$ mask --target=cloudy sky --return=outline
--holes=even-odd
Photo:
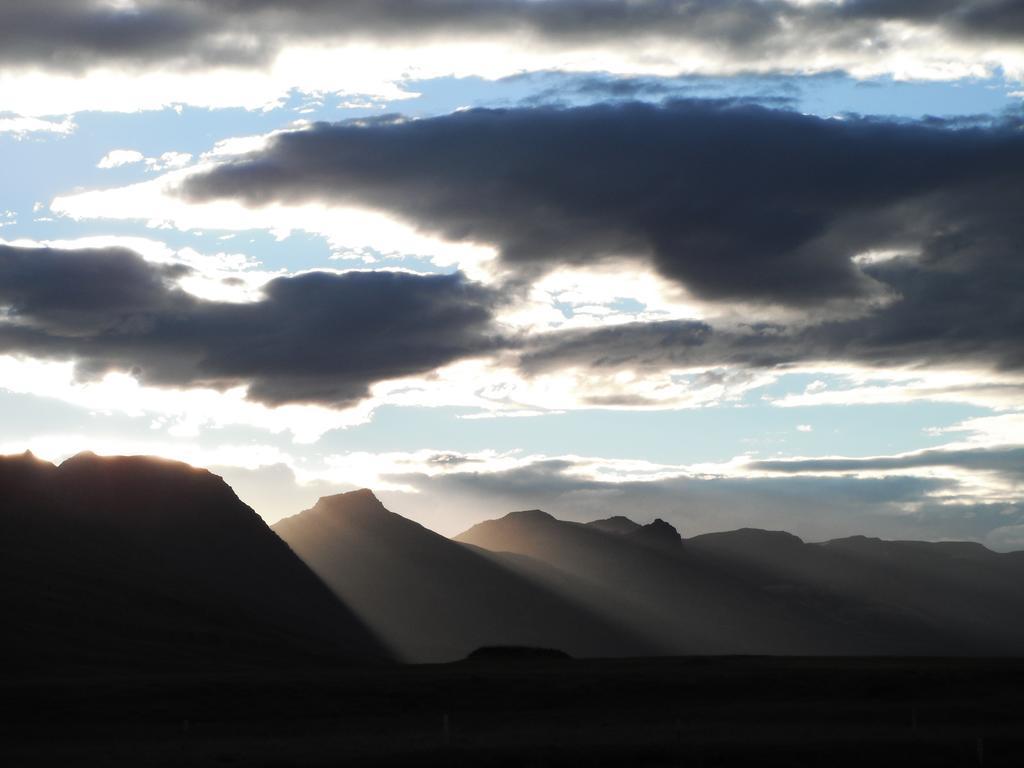
[[[448,535],[512,509],[538,507],[575,520],[625,513],[642,522],[663,516],[685,535],[744,526],[786,528],[812,541],[857,533],[891,538],[974,539],[1000,550],[1024,548],[1024,16],[1013,0],[13,0],[0,10],[0,454],[30,450],[53,461],[82,451],[159,454],[215,469],[269,522],[299,511],[325,493],[369,485],[394,509]]]

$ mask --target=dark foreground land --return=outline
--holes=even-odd
[[[387,666],[288,674],[267,672],[219,678],[203,676],[37,679],[0,681],[4,717],[0,729],[0,764],[7,766],[252,766],[611,766],[1024,766],[1024,660],[832,659],[734,657],[591,661],[548,659],[480,659],[445,665]]]

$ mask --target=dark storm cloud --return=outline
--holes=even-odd
[[[842,4],[831,13],[822,14],[826,17],[859,21],[897,21],[933,24],[957,32],[975,36],[999,39],[1018,40],[1024,33],[1024,7],[1016,0],[977,0],[965,2],[959,0],[860,0]]]
[[[520,363],[526,373],[538,373],[571,365],[610,370],[620,369],[649,370],[734,366],[749,369],[782,368],[799,363],[853,363],[882,368],[903,365],[993,369],[1018,372],[1024,367],[1024,306],[1019,297],[1024,268],[1009,250],[998,259],[983,259],[971,267],[892,266],[880,272],[901,295],[891,304],[860,317],[790,327],[772,324],[751,324],[719,329],[692,320],[625,324],[609,328],[556,332],[532,337],[521,352]]]
[[[832,486],[832,492],[826,496],[845,505],[868,504],[900,504],[920,499],[925,494],[948,490],[956,486],[953,481],[914,477],[887,477],[875,482],[857,482],[847,478],[786,478],[785,484],[771,478],[682,477],[671,479],[648,481],[625,481],[588,479],[579,475],[574,459],[543,459],[515,469],[492,472],[461,472],[438,475],[430,478],[419,475],[395,475],[388,478],[405,482],[443,486],[450,489],[483,494],[498,499],[513,499],[525,493],[545,504],[570,496],[598,498],[601,492],[613,492],[619,495],[641,492],[649,496],[665,495],[670,498],[685,488],[716,487],[736,491],[748,489],[751,498],[772,488],[794,497],[805,495],[818,500],[825,497],[818,489],[825,485]]]
[[[520,364],[528,374],[571,366],[610,370],[620,368],[638,370],[732,366],[748,369],[783,368],[792,364],[829,362],[862,364],[869,367],[924,366],[990,369],[1020,372],[1024,367],[1024,303],[1021,299],[1024,271],[1019,248],[1024,232],[1016,205],[1024,191],[1017,183],[1000,190],[977,190],[974,200],[963,200],[961,210],[949,209],[947,220],[927,239],[921,257],[895,259],[869,267],[866,271],[893,293],[890,302],[855,317],[791,325],[754,323],[717,327],[691,320],[625,324],[608,328],[564,331],[534,336],[521,351]]]
[[[743,333],[716,330],[704,322],[684,321],[627,323],[594,329],[580,329],[539,334],[527,342],[519,360],[524,371],[533,373],[564,366],[587,366],[597,369],[612,369],[625,368],[647,370],[667,368],[694,368],[721,365],[743,365],[751,367],[771,367],[792,361],[798,354],[796,347],[785,344],[788,340],[776,325],[760,329],[751,326]]]
[[[830,120],[732,102],[679,101],[660,106],[632,103],[561,109],[472,110],[424,120],[326,124],[277,136],[267,148],[189,179],[183,193],[195,200],[234,198],[253,204],[281,201],[331,200],[386,209],[448,239],[496,243],[505,262],[527,276],[564,264],[587,264],[623,254],[636,254],[701,297],[810,306],[831,299],[881,295],[889,279],[898,290],[916,290],[895,267],[862,270],[850,259],[866,250],[922,248],[927,266],[939,270],[1003,269],[1007,246],[1024,236],[1024,226],[1012,201],[1019,199],[1024,171],[1024,135],[1014,123],[959,130],[909,123],[860,119]]]
[[[495,295],[458,274],[425,276],[390,272],[311,273],[274,279],[264,287],[262,299],[252,303],[212,302],[194,297],[172,284],[185,268],[150,264],[131,251],[120,249],[64,250],[0,246],[0,352],[74,361],[81,376],[97,375],[110,370],[130,371],[144,382],[157,385],[228,387],[249,385],[249,398],[272,405],[301,401],[343,406],[364,397],[374,381],[427,372],[452,361],[492,350],[500,341],[491,324]]]
[[[863,0],[833,4],[801,5],[769,0],[406,0],[141,0],[121,7],[98,0],[17,0],[0,4],[0,62],[74,70],[85,65],[186,63],[249,64],[268,61],[282,46],[292,42],[375,41],[386,42],[507,38],[561,50],[591,45],[629,48],[657,41],[673,44],[691,42],[714,47],[731,66],[761,64],[783,54],[806,53],[809,58],[834,49],[854,57],[877,56],[878,44],[865,52],[863,41],[883,34],[882,24],[896,20],[922,28],[936,27],[958,37],[1018,41],[1024,29],[1024,14],[1015,0],[922,1]]]
[[[125,65],[170,62],[214,63],[252,61],[254,52],[232,44],[214,43],[210,36],[220,31],[212,27],[209,11],[200,3],[143,2],[138,9],[118,9],[111,4],[86,0],[16,0],[0,4],[0,64],[27,65],[49,69],[74,71],[82,67],[109,65]]]
[[[183,297],[179,292],[169,290],[168,281],[185,276],[190,271],[182,265],[159,265],[146,262],[133,252],[122,248],[84,249],[73,252],[47,249],[23,248],[0,245],[0,305],[9,321],[32,325],[41,321],[53,332],[75,336],[113,329],[126,319],[149,313],[173,311]]]
[[[784,473],[825,473],[904,470],[937,467],[949,467],[992,472],[1019,479],[1024,478],[1024,447],[1007,448],[982,448],[970,450],[933,449],[905,455],[862,458],[843,458],[772,460],[751,462],[748,466],[754,470]]]
[[[192,0],[141,0],[131,8],[118,8],[97,0],[37,0],[4,4],[0,10],[0,61],[68,69],[83,65],[118,63],[206,62],[216,64],[246,64],[264,61],[288,42],[366,40],[387,42],[438,39],[448,42],[464,37],[528,35],[542,43],[585,44],[626,37],[664,37],[672,33],[693,35],[698,28],[731,45],[756,42],[778,24],[773,7],[748,0],[724,2],[628,2],[624,0],[557,0],[542,3],[514,0]]]

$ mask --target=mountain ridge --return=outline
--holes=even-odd
[[[693,536],[671,551],[639,550],[629,536],[616,532],[630,527],[628,517],[615,522],[612,533],[598,525],[561,522],[535,515],[531,518],[506,516],[476,524],[454,538],[497,552],[510,552],[558,566],[620,598],[628,607],[630,623],[638,624],[676,653],[702,653],[923,655],[1017,654],[1024,645],[1024,599],[1016,593],[1024,558],[994,552],[972,542],[873,542],[863,536],[810,544],[787,532],[750,529]]]
[[[641,655],[655,650],[647,642],[537,583],[513,564],[454,541],[387,509],[366,489],[321,498],[308,510],[277,522],[273,528],[347,604],[352,605],[405,659],[415,661],[450,661],[465,657],[479,647],[500,645],[555,646],[577,655]]]

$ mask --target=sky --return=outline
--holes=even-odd
[[[54,462],[79,452],[159,455],[211,468],[269,522],[297,513],[325,494],[369,486],[394,510],[447,535],[515,509],[540,508],[574,521],[625,514],[643,523],[661,516],[687,535],[743,527],[785,529],[812,541],[851,535],[981,542],[997,550],[1024,549],[1024,14],[1012,0],[339,0],[14,0],[0,12],[0,453],[32,452]]]

